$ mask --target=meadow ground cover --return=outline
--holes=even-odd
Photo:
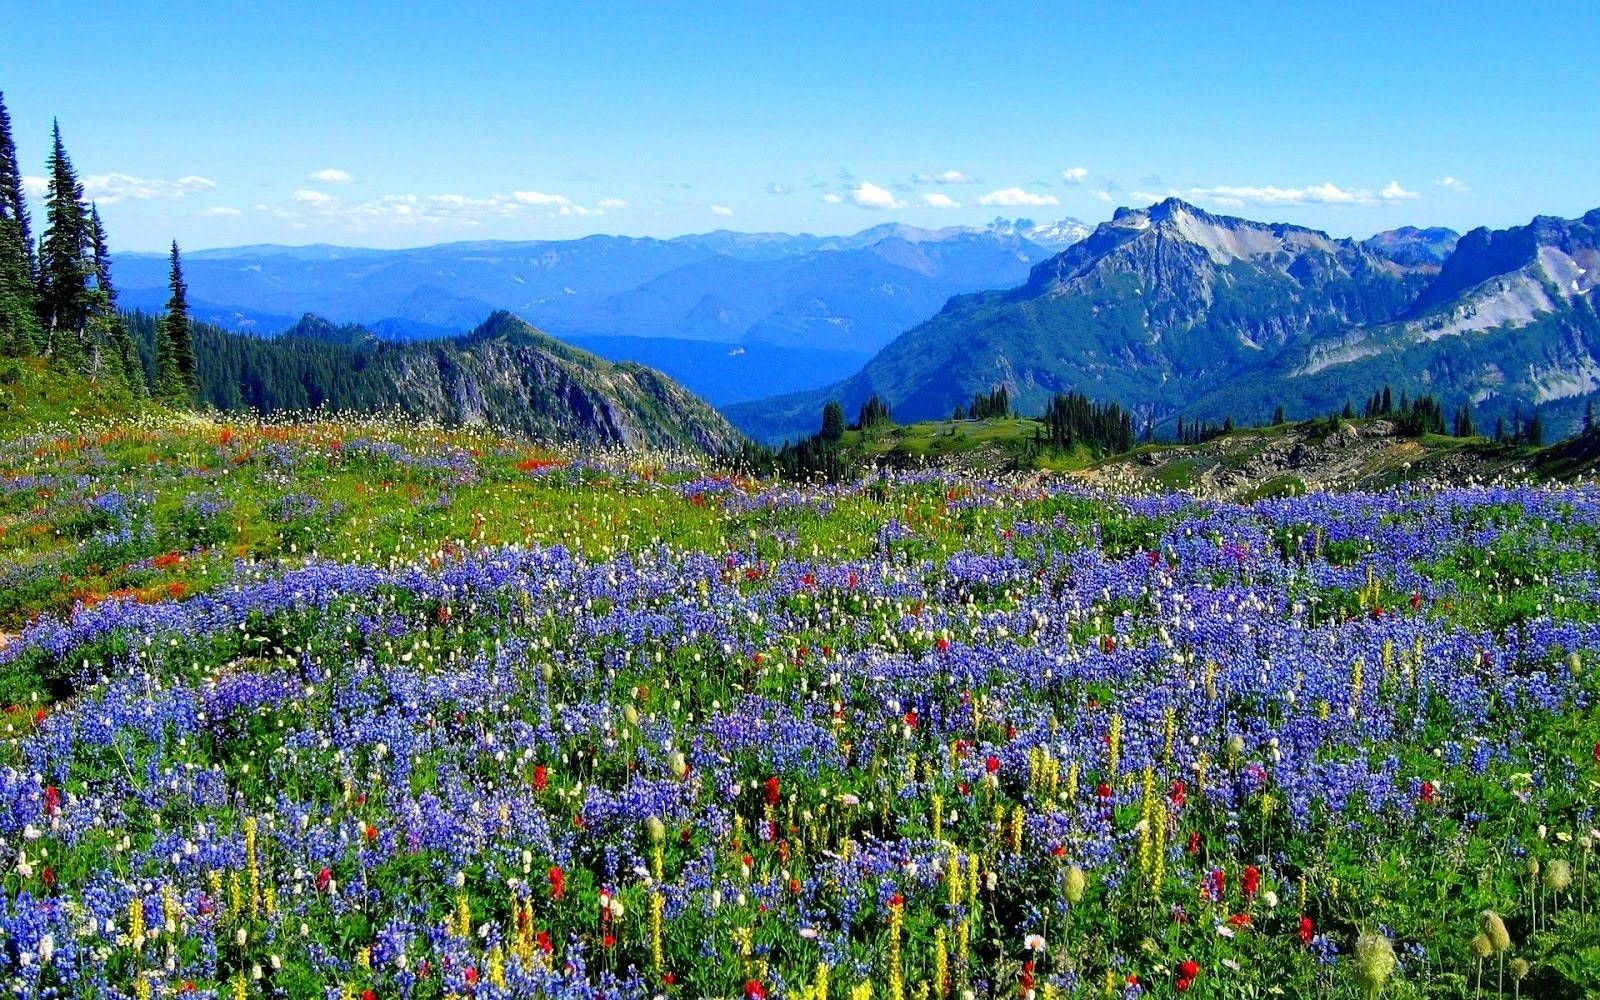
[[[757,484],[669,456],[574,456],[490,436],[365,422],[264,425],[187,420],[35,433],[0,443],[0,633],[0,974],[15,997],[719,997],[1580,996],[1600,983],[1593,802],[1600,784],[1600,488],[1498,485],[1215,503],[1183,495],[1109,496],[1055,480],[902,473],[842,487]]]

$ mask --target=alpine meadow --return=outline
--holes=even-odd
[[[0,52],[0,984],[18,1000],[1051,1000],[1162,997],[1444,1000],[1600,998],[1600,113],[1592,100],[1600,9],[1566,0],[1527,13],[1492,5],[1241,5],[791,7],[698,0],[616,5],[130,5],[98,0],[8,27]]]

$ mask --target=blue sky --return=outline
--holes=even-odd
[[[1118,206],[1178,194],[1214,210],[1362,236],[1399,225],[1507,226],[1540,214],[1575,215],[1600,205],[1599,3],[1108,4],[479,3],[452,10],[424,4],[80,3],[53,7],[50,18],[11,18],[0,40],[0,79],[26,173],[42,175],[51,115],[59,116],[71,158],[107,220],[114,249],[158,249],[173,237],[189,248],[265,242],[407,246],[461,239],[561,239],[601,232],[661,236],[715,229],[851,232],[891,219],[926,226],[979,223],[998,216],[1102,221]]]

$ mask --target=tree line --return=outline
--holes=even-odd
[[[0,353],[17,358],[43,358],[58,369],[77,372],[93,382],[181,404],[194,403],[198,378],[179,250],[175,240],[171,247],[169,278],[171,297],[154,333],[153,364],[145,366],[124,315],[118,309],[104,225],[95,203],[85,200],[84,190],[66,150],[59,123],[53,121],[51,151],[46,163],[45,228],[35,242],[9,115],[0,92]]]

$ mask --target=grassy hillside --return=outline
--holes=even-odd
[[[123,388],[107,381],[93,382],[76,374],[60,372],[39,358],[0,358],[0,439],[13,437],[37,427],[80,421],[92,422],[131,417],[146,411],[150,405],[133,397]]]

